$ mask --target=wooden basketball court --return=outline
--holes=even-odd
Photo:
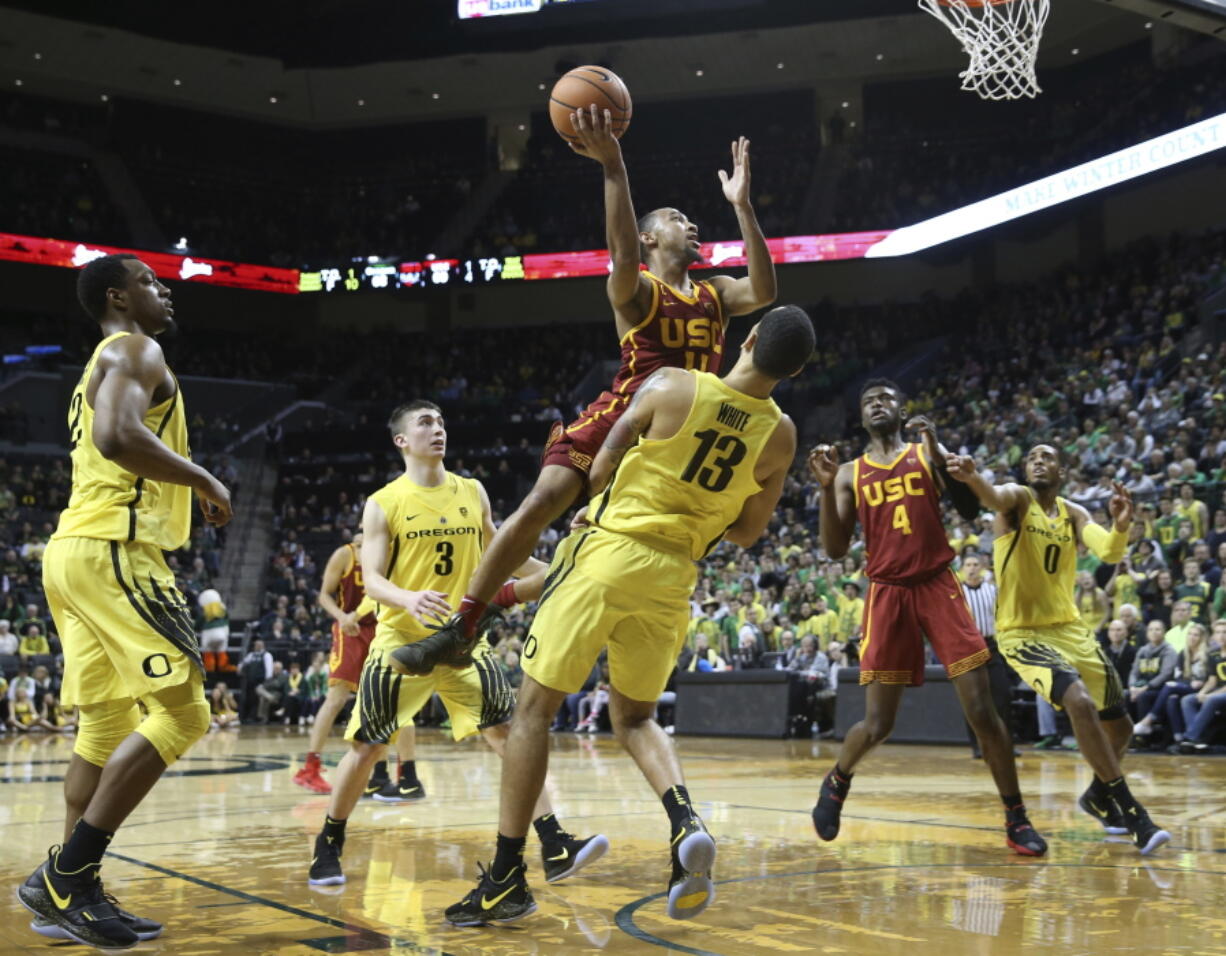
[[[539,913],[502,928],[455,930],[443,922],[441,911],[475,885],[476,862],[490,857],[496,828],[499,762],[480,741],[455,744],[437,731],[420,732],[418,768],[429,799],[400,807],[362,801],[351,820],[344,861],[349,883],[322,891],[308,887],[305,873],[327,800],[290,783],[307,739],[299,730],[248,728],[209,735],[163,780],[118,836],[104,865],[108,888],[130,909],[166,922],[166,934],[132,952],[282,954],[389,952],[409,954],[749,953],[1063,954],[1226,953],[1226,760],[1134,755],[1127,762],[1131,787],[1173,835],[1172,843],[1144,861],[1128,843],[1110,843],[1074,803],[1089,774],[1076,754],[1025,753],[1020,766],[1032,818],[1052,845],[1045,861],[1022,859],[1005,849],[999,807],[985,768],[965,748],[885,746],[858,773],[838,842],[819,844],[809,818],[820,774],[832,763],[836,745],[825,742],[680,739],[691,792],[719,845],[716,901],[696,922],[678,923],[666,918],[662,897],[668,872],[666,816],[632,764],[609,737],[554,736],[552,760],[560,818],[577,834],[606,833],[613,844],[609,856],[569,881],[549,888],[541,877],[538,843],[530,836],[528,860]],[[62,834],[60,783],[72,740],[44,737],[0,740],[0,876],[9,888],[0,905],[0,953],[85,951],[85,947],[36,937],[13,891]]]

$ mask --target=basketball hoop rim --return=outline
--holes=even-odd
[[[935,0],[939,5],[945,7],[951,7],[958,3],[967,7],[974,8],[981,8],[987,6],[1007,5],[1014,2],[1014,0]]]

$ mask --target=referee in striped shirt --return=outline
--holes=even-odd
[[[993,702],[1012,737],[1013,725],[1011,710],[1013,682],[1008,669],[1001,656],[995,638],[995,614],[997,598],[997,586],[984,576],[985,558],[977,553],[970,553],[964,557],[962,564],[963,580],[962,588],[977,628],[984,637],[990,652],[987,668]],[[967,723],[968,734],[974,757],[980,759],[981,753],[976,737]]]

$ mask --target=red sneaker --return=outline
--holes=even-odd
[[[319,794],[329,794],[333,791],[331,785],[322,777],[320,760],[317,755],[309,755],[305,765],[293,776],[293,782],[299,786]]]

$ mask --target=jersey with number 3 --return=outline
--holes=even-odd
[[[889,465],[878,463],[865,454],[854,461],[853,486],[859,521],[864,533],[867,551],[866,573],[870,580],[890,584],[910,584],[922,582],[949,567],[955,555],[948,541],[940,509],[940,493],[921,444],[907,444]]]
[[[633,538],[658,550],[699,559],[711,551],[739,516],[745,501],[762,489],[753,476],[758,459],[780,420],[781,412],[773,400],[756,398],[734,390],[712,374],[690,370],[695,379],[695,392],[687,417],[675,436],[665,439],[641,439],[626,454],[606,489],[590,502],[588,520],[597,527]]]
[[[450,605],[457,606],[483,552],[484,521],[479,482],[447,472],[441,485],[430,487],[414,484],[405,474],[372,494],[369,498],[379,505],[386,518],[389,534],[389,553],[385,576],[395,586],[412,591],[432,590],[447,594]],[[424,637],[431,631],[406,610],[381,604],[378,613],[378,623],[394,630],[394,638],[381,627],[373,647],[387,642],[398,646]]]
[[[1080,617],[1074,598],[1077,560],[1075,530],[1065,499],[1056,498],[1056,516],[1048,516],[1027,488],[1029,504],[1016,529],[995,539],[993,547],[998,589],[997,630],[1040,627],[1077,621]]]

